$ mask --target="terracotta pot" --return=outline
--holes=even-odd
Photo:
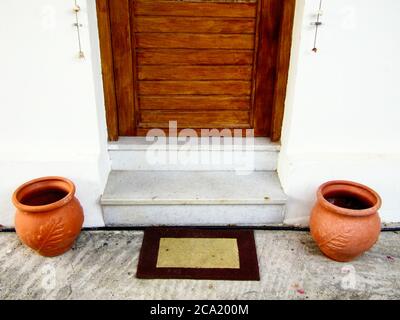
[[[372,247],[378,239],[381,228],[381,222],[378,214],[378,210],[381,205],[381,200],[378,194],[368,187],[354,182],[346,181],[331,181],[321,185],[317,192],[317,200],[311,214],[310,223],[311,235],[323,253],[330,258],[334,260],[344,262],[349,261],[355,258]]]
[[[16,231],[21,241],[41,255],[49,257],[60,255],[70,249],[80,232],[84,219],[82,207],[79,202],[75,197],[75,186],[70,180],[60,177],[44,177],[27,182],[19,187],[14,193],[12,198],[13,202],[17,209],[15,219],[15,223]]]

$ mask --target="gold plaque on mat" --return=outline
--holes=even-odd
[[[220,268],[239,269],[240,267],[239,252],[237,241],[235,238],[160,238],[159,248],[156,268]]]

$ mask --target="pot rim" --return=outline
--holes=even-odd
[[[334,181],[329,181],[325,183],[320,186],[317,192],[317,198],[319,203],[327,209],[336,213],[349,216],[361,217],[376,214],[379,209],[380,209],[382,201],[378,193],[369,187],[365,185],[356,182],[344,180],[332,180]],[[372,207],[365,209],[358,210],[345,208],[334,205],[325,199],[323,192],[326,187],[334,185],[338,185],[348,185],[354,187],[356,187],[368,192],[375,197],[376,201]]]
[[[18,187],[14,192],[12,197],[12,201],[16,208],[22,211],[34,213],[45,212],[53,210],[62,207],[73,199],[75,194],[75,187],[74,183],[70,180],[66,178],[58,176],[48,176],[34,179],[27,182]],[[19,195],[22,190],[39,182],[43,182],[44,181],[57,181],[64,182],[67,186],[64,191],[68,192],[66,196],[59,200],[45,205],[34,206],[26,205],[20,202]]]

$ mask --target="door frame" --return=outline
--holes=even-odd
[[[136,134],[129,126],[130,121],[134,121],[134,108],[125,108],[122,112],[118,108],[117,91],[123,91],[127,104],[138,105],[135,90],[129,90],[136,82],[136,63],[131,59],[133,48],[132,44],[135,40],[130,31],[130,23],[129,0],[96,0],[98,26],[105,106],[108,135],[109,141],[116,141],[121,135],[132,135]],[[271,110],[270,122],[267,126],[271,141],[279,141],[281,137],[281,132],[283,120],[290,60],[296,0],[259,0],[260,12],[257,36],[258,40],[258,49],[257,68],[265,68],[266,72],[256,72],[254,89],[262,93],[256,96],[255,107],[261,115],[264,110]],[[274,37],[275,26],[267,22],[271,20],[269,15],[272,11],[279,14],[279,38]],[[114,1],[113,6],[117,3],[121,10],[126,13],[125,17],[120,15],[116,16],[110,9],[109,1]],[[116,62],[113,57],[115,46],[113,51],[113,42],[120,48],[121,57]],[[113,27],[117,26],[120,32],[112,38],[111,31],[111,19],[113,19]],[[117,73],[125,71],[125,76],[127,69],[132,71],[130,76],[120,79]],[[275,46],[275,54],[271,56],[266,52],[270,49],[271,41]],[[272,103],[272,106],[265,106],[266,101]],[[269,68],[274,65],[274,69]]]

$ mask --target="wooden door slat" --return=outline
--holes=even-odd
[[[256,3],[226,3],[218,2],[220,3],[202,2],[181,2],[173,1],[175,2],[163,1],[150,1],[134,0],[134,7],[136,15],[157,16],[190,16],[213,17],[255,17],[256,13]]]
[[[187,110],[185,111],[194,110],[250,110],[250,96],[217,96],[213,95],[209,96],[188,95],[184,96],[180,96],[140,96],[139,98],[142,111],[143,110]]]
[[[253,63],[253,50],[219,50],[215,49],[205,50],[183,49],[139,49],[137,52],[138,65],[162,65],[166,64],[173,65],[248,65]]]
[[[212,127],[233,127],[237,126],[244,127],[248,126],[249,112],[247,111],[213,111],[191,112],[186,112],[148,111],[141,111],[140,120],[140,126],[143,127],[149,126],[162,127],[168,127],[168,121],[177,121],[178,128],[191,127],[196,127],[198,128],[211,126]]]
[[[138,69],[138,79],[141,80],[251,80],[252,72],[252,66],[140,66]]]
[[[136,33],[136,44],[138,48],[166,48],[211,49],[254,49],[254,34],[199,34],[177,33]]]
[[[190,129],[196,132],[197,136],[221,137],[226,137],[227,132],[229,137],[233,135],[237,136],[248,137],[248,130],[252,130],[247,126],[236,126],[236,125],[230,128],[218,128],[214,127],[212,128],[208,127],[198,128],[192,128]],[[143,127],[138,126],[137,133],[138,136],[147,136],[151,132],[153,128],[149,127]],[[187,128],[178,128],[178,134],[188,135]],[[163,130],[167,135],[170,129],[167,127],[162,127],[158,126],[159,129]],[[235,129],[234,132],[228,129]],[[227,129],[230,131],[227,131],[223,129]]]
[[[193,17],[158,17],[138,16],[136,19],[135,28],[135,32],[148,33],[161,32],[174,33],[172,32],[203,33],[216,33],[233,34],[237,33],[244,34],[253,34],[255,27],[255,18],[249,18],[238,19],[232,18],[215,18]]]
[[[251,81],[138,81],[138,90],[140,95],[152,95],[156,94],[161,95],[203,95],[234,95],[238,96],[245,95],[249,95],[251,91]]]

